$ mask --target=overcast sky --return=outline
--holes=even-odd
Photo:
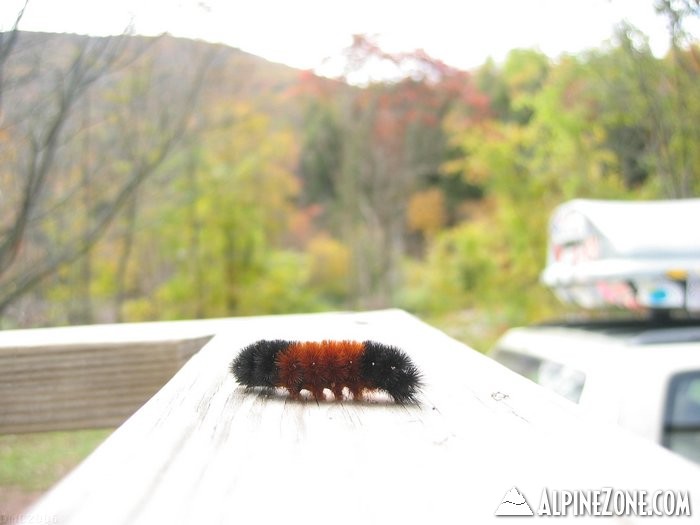
[[[654,12],[652,0],[324,0],[30,0],[25,15],[20,25],[21,29],[101,35],[119,33],[132,21],[135,33],[152,35],[167,32],[175,35],[225,43],[274,61],[305,69],[323,69],[324,60],[338,56],[349,43],[353,34],[361,33],[377,35],[379,42],[389,51],[408,51],[420,48],[454,66],[464,69],[474,69],[490,57],[500,62],[512,48],[537,48],[554,58],[564,53],[572,53],[599,46],[611,37],[615,25],[625,18],[649,35],[656,52],[662,52],[667,41],[665,21]],[[25,0],[0,0],[0,29],[9,29]]]

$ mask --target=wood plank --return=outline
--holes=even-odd
[[[36,345],[7,344],[7,339],[12,339],[12,334],[5,334],[5,346],[0,336],[0,433],[13,433],[84,428],[99,428],[105,426],[118,426],[157,392],[181,367],[193,355],[208,341],[210,337],[196,337],[183,340],[114,342],[106,341]]]
[[[14,378],[12,382],[6,382],[0,385],[0,394],[4,397],[14,397],[18,399],[27,399],[26,391],[30,391],[32,397],[42,395],[49,397],[56,395],[60,396],[62,392],[70,392],[87,388],[103,390],[112,385],[150,383],[165,378],[159,385],[163,386],[179,367],[175,367],[169,362],[167,367],[160,363],[136,364],[128,362],[108,367],[91,367],[89,376],[84,370],[73,373],[66,373],[57,378],[54,370],[40,371],[30,371]],[[81,384],[76,384],[76,379],[81,380]]]
[[[516,485],[536,509],[543,489],[688,489],[693,506],[700,504],[700,468],[652,444],[613,428],[592,423],[574,406],[399,310],[378,312],[234,319],[217,326],[217,335],[154,396],[85,461],[28,511],[22,523],[31,523],[32,516],[45,516],[60,524],[244,523],[333,524],[404,523],[498,523],[494,513],[508,489]],[[227,370],[231,359],[246,345],[261,338],[378,340],[404,348],[422,370],[426,383],[418,405],[400,406],[377,395],[366,402],[335,402],[293,401],[281,393],[272,394],[240,388]],[[610,523],[648,523],[648,518],[609,518]],[[584,523],[592,520],[564,516],[558,521]]]

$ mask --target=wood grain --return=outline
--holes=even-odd
[[[18,346],[0,347],[0,434],[43,431],[109,427],[118,427],[165,384],[185,362],[205,344],[208,338],[185,339],[187,340],[157,342],[85,343],[38,346]]]

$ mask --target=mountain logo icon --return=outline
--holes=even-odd
[[[534,514],[531,508],[523,495],[518,490],[516,487],[512,487],[505,495],[502,501],[496,510],[495,515],[498,516],[533,516]]]

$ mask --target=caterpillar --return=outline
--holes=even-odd
[[[242,349],[230,364],[230,371],[239,383],[247,387],[285,388],[292,398],[298,399],[302,390],[308,390],[316,400],[325,400],[324,389],[330,390],[337,401],[343,400],[343,388],[347,387],[354,400],[361,400],[365,392],[381,390],[387,392],[397,403],[415,403],[421,386],[421,374],[407,354],[395,347],[372,341],[328,340],[320,342],[306,342],[279,340],[260,340]]]

